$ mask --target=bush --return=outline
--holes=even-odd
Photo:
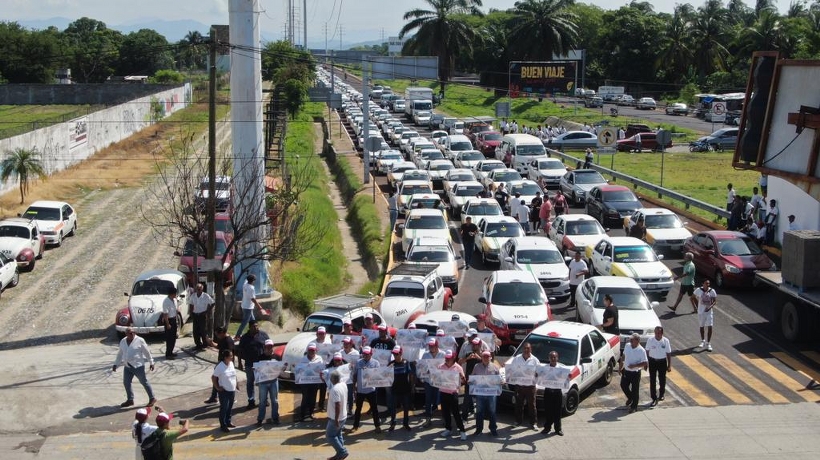
[[[182,74],[176,71],[172,70],[158,70],[153,77],[149,78],[149,83],[158,84],[170,85],[175,84],[180,84],[185,80]]]

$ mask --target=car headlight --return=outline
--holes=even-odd
[[[737,274],[737,273],[741,273],[742,270],[739,268],[729,264],[725,264],[725,266],[724,266],[727,272]]]
[[[117,323],[121,326],[126,326],[130,323],[130,318],[126,315],[119,315],[117,319]]]
[[[499,253],[499,249],[497,248],[488,248],[487,251],[489,253],[495,254]]]
[[[562,280],[564,282],[569,282],[570,278],[568,274],[567,276],[563,277]]]

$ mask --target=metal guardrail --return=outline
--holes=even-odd
[[[592,163],[591,168],[620,180],[632,184],[634,188],[642,188],[658,194],[659,198],[664,196],[682,202],[687,210],[691,207],[697,208],[708,212],[728,220],[730,213],[724,209],[679,193],[628,175]],[[569,160],[573,162],[579,162],[578,158],[553,149],[547,149],[552,155],[556,155],[565,160]]]

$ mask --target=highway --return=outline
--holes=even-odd
[[[815,343],[792,344],[785,341],[774,323],[769,321],[773,294],[759,288],[719,289],[713,341],[714,352],[710,353],[698,347],[700,340],[696,315],[688,312],[684,302],[675,314],[666,307],[678,297],[677,283],[666,301],[662,301],[656,310],[673,347],[673,371],[668,377],[667,397],[662,405],[699,406],[750,405],[776,403],[820,402],[820,354]],[[479,256],[474,256],[471,270],[463,271],[454,310],[476,315],[484,310],[479,301],[482,282],[497,266],[483,266]],[[581,407],[614,407],[623,405],[623,395],[615,380],[613,384],[582,396]],[[564,302],[550,304],[555,318],[562,320],[573,320],[576,313]],[[681,255],[667,254],[664,263],[678,274],[682,266]],[[701,132],[711,124],[691,117],[674,117],[650,111],[653,115],[675,121],[686,119],[699,123]],[[384,176],[376,176],[377,183],[382,193],[390,191]],[[458,242],[457,221],[451,221],[452,240]],[[611,229],[610,236],[624,236],[623,229]],[[400,243],[393,253],[397,261],[402,257]],[[707,228],[690,224],[691,230],[702,231]],[[414,127],[425,136],[430,130]],[[582,208],[572,208],[571,213],[583,212]],[[643,117],[647,111],[636,111]],[[646,394],[643,403],[650,403]],[[698,274],[698,286],[703,278]]]

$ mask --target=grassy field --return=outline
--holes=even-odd
[[[67,121],[104,108],[90,105],[47,105],[43,106],[25,105],[9,105],[0,107],[0,139],[10,137],[47,126]]]

